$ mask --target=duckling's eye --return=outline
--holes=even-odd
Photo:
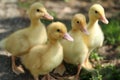
[[[38,9],[35,11],[40,12],[40,10]]]
[[[60,32],[60,29],[57,29],[57,32]]]
[[[95,13],[97,13],[99,12],[95,10]]]
[[[79,23],[79,21],[76,22]]]

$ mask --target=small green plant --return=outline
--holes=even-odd
[[[100,70],[96,70],[95,74],[92,75],[92,79],[91,77],[90,80],[102,80],[102,76],[99,71]]]
[[[91,55],[90,54],[90,59],[94,59],[96,61],[103,60],[103,57],[99,55],[96,51],[93,51]]]

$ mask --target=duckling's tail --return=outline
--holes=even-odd
[[[0,41],[0,55],[12,56],[11,55],[8,51],[6,51],[5,47],[5,43],[7,39],[4,39]]]
[[[0,41],[0,49],[5,49],[5,43],[7,39],[4,39]]]

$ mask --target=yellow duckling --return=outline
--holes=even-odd
[[[84,38],[82,36],[87,34],[88,36],[89,32],[88,34],[86,24],[86,19],[84,15],[82,14],[76,14],[73,18],[71,22],[72,24],[72,28],[69,32],[70,36],[73,37],[74,41],[72,43],[70,42],[65,41],[67,40],[62,40],[61,42],[63,47],[64,55],[64,61],[68,63],[75,64],[73,65],[78,65],[78,71],[75,77],[76,80],[78,80],[80,71],[82,66],[82,64],[85,60],[88,52],[88,48],[85,43]]]
[[[47,36],[46,29],[44,25],[40,20],[40,19],[44,18],[49,20],[53,20],[53,18],[47,11],[42,4],[41,4],[37,2],[31,5],[29,11],[28,9],[28,14],[31,21],[31,23],[29,27],[24,29],[19,30],[15,32],[6,38],[4,39],[0,42],[0,46],[5,49],[12,54],[12,68],[15,73],[20,74],[18,73],[22,73],[25,71],[23,70],[22,70],[21,66],[17,67],[15,63],[15,56],[20,56],[27,51],[33,46],[37,44],[42,44],[46,42],[47,40]]]
[[[98,23],[98,20],[101,20],[103,23],[108,24],[109,23],[105,16],[104,8],[99,4],[95,4],[93,5],[92,5],[89,11],[89,18],[88,29],[89,35],[87,41],[88,39],[87,44],[89,49],[89,53],[88,54],[85,62],[83,66],[86,68],[92,68],[92,66],[90,62],[89,63],[89,58],[91,51],[98,47],[101,47],[103,45],[104,37],[103,33]]]
[[[33,75],[35,80],[39,80],[38,78],[39,74],[42,75],[46,75],[47,73],[47,80],[50,80],[50,75],[48,75],[50,71],[51,71],[59,65],[60,65],[63,59],[63,50],[62,46],[59,41],[62,38],[66,39],[70,41],[73,41],[72,37],[70,37],[64,24],[60,22],[55,22],[51,23],[47,28],[48,36],[48,43],[41,45],[37,45],[31,48],[28,54],[26,54],[22,56],[21,55],[21,60],[22,62],[29,71],[30,69],[31,74]]]

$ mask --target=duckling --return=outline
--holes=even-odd
[[[67,42],[66,40],[62,40],[61,43],[63,47],[64,55],[64,61],[71,64],[78,65],[78,69],[77,73],[75,77],[76,80],[78,80],[80,71],[82,66],[82,63],[85,61],[87,53],[88,53],[88,47],[86,46],[84,38],[81,36],[86,35],[90,34],[89,33],[87,30],[86,23],[86,19],[84,15],[80,13],[78,14],[77,14],[73,17],[71,22],[72,24],[72,28],[69,32],[69,33],[72,38],[73,36],[74,42],[70,43],[72,42]]]
[[[63,23],[59,22],[54,22],[50,24],[50,26],[49,24],[47,28],[48,38],[48,42],[45,44],[37,45],[31,48],[29,52],[30,53],[24,54],[26,55],[21,56],[21,60],[23,64],[31,73],[34,77],[35,80],[39,80],[38,77],[39,73],[41,75],[46,75],[47,73],[47,80],[50,80],[50,76],[48,75],[50,71],[51,71],[55,68],[62,62],[63,58],[63,50],[62,46],[59,41],[59,40],[63,38],[70,41],[73,41],[73,38],[70,36],[69,35],[67,32],[66,26]]]
[[[90,53],[96,48],[101,47],[103,44],[104,39],[104,35],[98,23],[99,20],[106,24],[108,24],[109,23],[105,16],[105,12],[103,7],[99,4],[95,4],[91,6],[89,12],[89,16],[88,29],[89,35],[87,41],[88,39],[87,43],[88,49],[89,47],[89,52],[86,59],[84,64],[82,65],[85,67],[90,69],[91,67],[92,69],[92,66],[89,60]]]
[[[0,44],[1,47],[6,50],[12,54],[12,70],[17,74],[22,73],[25,71],[20,67],[22,66],[18,66],[18,68],[15,63],[15,58],[16,56],[20,56],[27,51],[33,46],[38,44],[42,44],[46,42],[47,40],[47,36],[46,29],[44,25],[40,20],[40,19],[44,18],[49,20],[53,20],[53,18],[47,11],[44,6],[40,3],[36,2],[37,3],[34,3],[31,5],[29,10],[28,11],[29,19],[30,17],[31,22],[30,26],[24,29],[19,30],[15,32],[1,41]]]

